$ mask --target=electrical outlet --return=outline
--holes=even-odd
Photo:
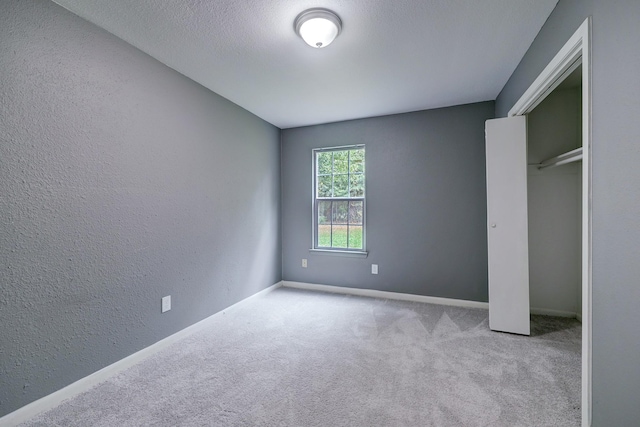
[[[376,264],[372,264],[371,269],[371,273],[374,274],[378,274],[378,265]]]
[[[170,310],[171,310],[171,295],[170,295],[163,297],[161,301],[161,312],[164,313]]]
[[[302,266],[303,268],[307,268],[307,259],[302,259]]]

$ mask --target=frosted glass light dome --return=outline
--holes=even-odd
[[[313,9],[309,9],[299,14],[294,23],[296,33],[310,46],[316,48],[322,48],[327,46],[332,43],[335,38],[340,34],[342,25],[340,18],[334,12],[324,9],[317,8]]]

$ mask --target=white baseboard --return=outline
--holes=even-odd
[[[471,308],[488,309],[489,305],[485,302],[481,302],[446,298],[392,292],[375,290],[344,287],[288,281],[283,281],[281,286],[285,287],[326,292],[386,299],[426,303]]]
[[[577,318],[578,315],[574,312],[558,310],[551,309],[537,308],[530,308],[530,314],[551,316],[558,317]]]
[[[487,309],[489,308],[489,304],[485,302],[481,302],[446,298],[417,295],[367,289],[354,288],[289,281],[282,281],[282,286],[285,287],[324,292],[387,299],[418,302],[461,307]],[[561,317],[576,318],[581,322],[581,315],[574,312],[540,308],[530,308],[531,314]]]
[[[126,369],[140,362],[176,342],[206,327],[216,318],[240,307],[250,300],[258,296],[266,294],[282,286],[283,282],[281,281],[243,300],[171,335],[137,352],[99,370],[53,393],[39,399],[0,418],[0,427],[12,427],[27,421],[39,414],[55,407],[64,401],[73,397],[112,377]]]

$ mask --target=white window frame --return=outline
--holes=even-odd
[[[351,145],[330,147],[316,148],[312,150],[312,248],[310,251],[320,253],[362,257],[367,257],[366,244],[366,191],[367,187],[366,180],[367,173],[365,144],[355,144]],[[317,158],[319,153],[328,152],[345,151],[362,148],[365,152],[365,158],[363,174],[364,178],[364,190],[362,197],[317,197]],[[362,220],[362,248],[345,248],[323,247],[318,245],[318,203],[325,200],[336,201],[362,201],[363,205]]]

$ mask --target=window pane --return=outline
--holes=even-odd
[[[318,228],[318,246],[321,247],[331,247],[331,225],[329,224],[327,225],[319,225]]]
[[[334,182],[333,197],[348,197],[349,193],[349,175],[334,175]]]
[[[332,227],[332,248],[347,248],[347,233],[348,225],[335,225],[335,223]]]
[[[335,224],[348,224],[348,214],[349,206],[348,208],[349,202],[347,201],[337,201],[333,203],[333,215],[332,222],[335,226]]]
[[[318,222],[317,226],[318,238],[318,247],[331,247],[331,227],[332,205],[333,202],[329,201],[318,201],[318,206],[317,218]]]
[[[333,214],[332,237],[332,248],[347,248],[348,210],[348,201],[341,201],[339,202],[333,202]]]
[[[337,151],[333,153],[334,168],[333,171],[334,174],[340,174],[344,173],[345,174],[349,172],[348,167],[348,150],[343,150],[341,151]]]
[[[350,197],[364,197],[364,174],[356,174],[354,175],[350,175]]]
[[[326,174],[332,174],[332,152],[320,152],[317,156],[317,175]]]
[[[350,173],[364,173],[364,149],[356,149],[354,150],[350,150]]]
[[[331,174],[326,176],[319,176],[317,182],[318,188],[318,192],[317,197],[332,197],[332,178]]]
[[[356,249],[363,249],[362,240],[362,232],[363,226],[353,226],[352,224],[349,228],[349,248]]]
[[[354,225],[363,225],[363,201],[351,201],[349,208],[349,224]]]
[[[332,201],[318,201],[318,225],[327,224],[331,224],[332,206]]]

